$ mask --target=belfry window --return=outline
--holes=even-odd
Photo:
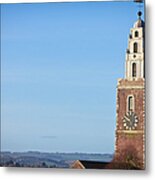
[[[136,67],[136,63],[133,63],[132,66],[132,77],[136,77],[137,72]]]
[[[135,31],[135,37],[138,37],[139,35],[138,31]]]
[[[129,96],[127,100],[128,102],[127,101],[128,105],[128,111],[134,111],[134,97],[133,96]]]
[[[137,53],[138,51],[138,44],[135,42],[133,45],[133,49],[134,53]]]

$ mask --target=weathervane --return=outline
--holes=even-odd
[[[139,10],[140,11],[142,7],[143,0],[134,0],[135,3],[137,3]]]

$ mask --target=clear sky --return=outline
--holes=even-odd
[[[127,41],[129,32],[134,23],[137,19],[137,11],[139,10],[136,4],[132,2],[83,2],[81,3],[56,3],[34,4],[7,4],[1,5],[1,131],[1,146],[2,150],[17,151],[25,151],[32,150],[52,152],[70,152],[113,153],[114,149],[116,118],[116,91],[117,79],[124,77],[125,52],[127,47]]]

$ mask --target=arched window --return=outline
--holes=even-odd
[[[133,63],[132,66],[132,77],[136,77],[137,70],[136,69],[136,63]]]
[[[134,111],[134,98],[131,94],[129,97],[128,95],[127,102],[128,100],[127,104],[128,106],[127,110],[130,111]]]
[[[135,37],[138,37],[139,35],[138,31],[135,31]]]
[[[137,53],[138,51],[138,44],[135,42],[133,45],[133,49],[134,53]]]

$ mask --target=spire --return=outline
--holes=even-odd
[[[138,19],[134,24],[134,28],[137,28],[144,27],[144,21],[141,19],[142,13],[140,10],[137,14],[138,14]]]

